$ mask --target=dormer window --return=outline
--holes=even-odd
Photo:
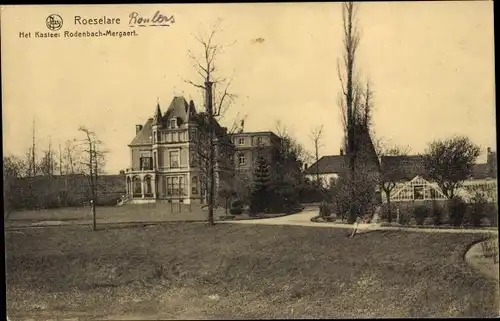
[[[245,140],[244,137],[240,137],[238,140],[238,144],[240,145],[244,145],[245,144]]]
[[[170,119],[170,128],[172,129],[177,127],[177,121],[174,117],[173,119]]]

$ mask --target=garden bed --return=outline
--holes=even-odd
[[[489,226],[490,225],[475,226],[469,225],[455,226],[448,224],[435,225],[431,224],[418,225],[416,224],[402,224],[395,222],[390,223],[386,222],[373,222],[371,223],[376,224],[382,227],[387,227],[420,228],[445,229],[455,229],[459,230],[468,229],[476,229],[493,230],[497,230],[497,227]],[[332,216],[322,217],[318,215],[311,218],[311,222],[324,223],[328,223],[345,224],[346,226],[353,225],[343,220],[343,221],[339,218]]]

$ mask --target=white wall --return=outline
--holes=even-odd
[[[339,177],[338,173],[329,173],[325,174],[320,174],[320,180],[322,184],[323,187],[329,187],[331,179],[336,179]],[[317,178],[315,174],[312,175],[308,174],[305,176],[310,179],[310,180],[314,182]]]

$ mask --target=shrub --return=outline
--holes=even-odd
[[[243,213],[243,208],[241,207],[238,207],[234,208],[230,208],[230,214],[237,215],[239,215]]]
[[[463,199],[461,197],[455,196],[455,197],[449,200],[448,205],[449,213],[449,217],[450,223],[454,226],[459,226],[463,223],[467,209],[467,205]]]
[[[421,226],[424,224],[425,220],[429,215],[429,208],[425,205],[417,205],[413,210],[414,217],[417,224],[417,225]]]
[[[485,213],[488,205],[488,201],[485,195],[480,192],[476,192],[473,196],[470,201],[470,205],[468,213],[467,221],[475,227],[481,226],[481,220],[486,217]]]
[[[244,203],[242,200],[236,200],[232,202],[230,210],[229,209],[230,214],[237,215],[239,215],[243,213]]]
[[[335,205],[335,213],[343,217],[347,216],[348,223],[354,223],[359,216],[363,216],[368,213],[372,212],[374,207],[376,204],[375,189],[377,184],[376,177],[369,171],[361,167],[359,172],[357,171],[354,176],[348,175],[341,177],[329,188],[330,198]]]
[[[491,226],[495,226],[496,228],[498,225],[498,204],[496,203],[489,203],[486,205],[485,212],[485,216],[488,220],[489,221]]]
[[[244,206],[244,202],[241,200],[234,200],[231,205],[231,207],[242,207]]]
[[[443,216],[444,216],[444,211],[442,207],[435,201],[432,202],[431,214],[433,222],[434,225],[437,226],[441,225]]]
[[[324,202],[320,204],[319,209],[319,213],[320,217],[329,217],[333,213],[334,209],[333,205]]]
[[[381,206],[380,215],[380,219],[383,221],[389,221],[389,211],[391,211],[391,221],[395,221],[396,220],[397,210],[397,206],[394,204],[393,203],[389,204],[386,203]]]
[[[404,225],[408,225],[410,221],[411,217],[408,213],[409,212],[404,211],[400,211],[398,221],[399,224]]]

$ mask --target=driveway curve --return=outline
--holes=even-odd
[[[222,221],[219,223],[232,224],[242,224],[265,225],[286,225],[312,227],[335,228],[350,229],[354,226],[345,223],[325,222],[312,222],[311,219],[319,214],[319,210],[318,206],[306,206],[303,211],[298,213],[279,217],[253,220],[234,220]],[[387,226],[381,226],[380,224],[373,223],[369,224],[359,224],[357,228],[359,232],[371,230],[399,230],[432,233],[485,233],[498,235],[498,230],[490,229],[468,229],[422,228]]]

